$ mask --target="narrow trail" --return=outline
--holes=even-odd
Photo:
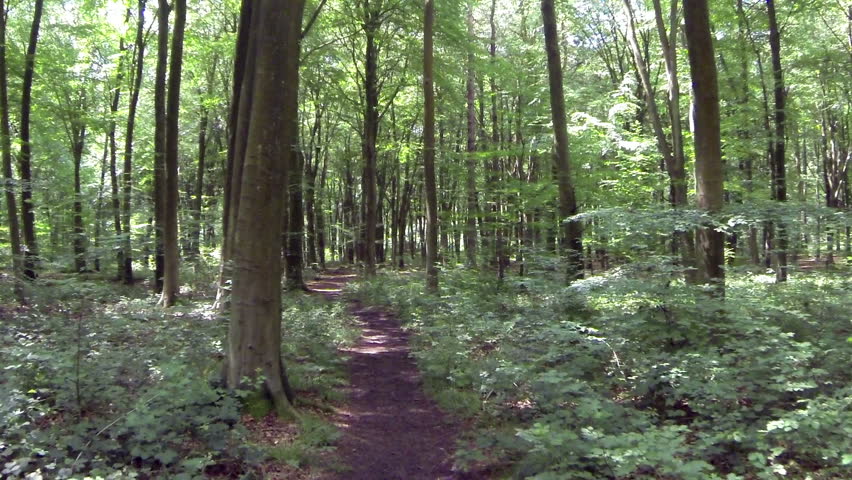
[[[334,422],[341,428],[342,436],[337,444],[337,455],[349,467],[345,472],[324,474],[321,480],[420,480],[457,479],[462,477],[452,471],[452,456],[460,428],[425,395],[416,365],[410,354],[407,333],[400,328],[398,321],[393,315],[378,308],[364,306],[356,302],[350,302],[350,311],[357,319],[364,331],[356,344],[341,352],[349,357],[350,383],[346,390],[347,402],[335,414]],[[357,276],[343,271],[333,271],[325,274],[309,284],[310,289],[331,299],[340,300],[340,293],[345,284]]]

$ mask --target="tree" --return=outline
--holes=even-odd
[[[245,144],[244,165],[239,176],[233,175],[229,181],[242,184],[237,209],[232,248],[233,262],[233,285],[226,365],[226,383],[231,388],[242,387],[245,379],[255,379],[259,372],[263,377],[263,394],[272,401],[279,415],[292,415],[292,393],[289,388],[281,356],[281,271],[280,260],[282,223],[284,218],[284,200],[281,193],[287,181],[287,158],[296,147],[300,40],[304,1],[279,2],[271,0],[262,0],[249,6],[247,0],[243,3],[240,38],[244,43],[246,57],[235,59],[235,69],[245,68],[240,81],[241,92],[232,104],[239,125],[233,145]]]
[[[133,284],[132,250],[130,225],[131,217],[132,168],[133,148],[137,110],[143,75],[145,46],[144,35],[146,0],[138,0],[136,34],[134,45],[135,58],[132,63],[134,67],[132,78],[125,135],[124,158],[122,180],[122,223],[123,227],[122,238],[122,257],[124,261],[121,277],[125,284]]]
[[[426,214],[427,218],[426,247],[426,282],[427,290],[437,292],[439,284],[437,264],[438,258],[438,237],[437,190],[435,174],[435,98],[433,84],[434,57],[433,52],[435,12],[433,0],[425,0],[423,80],[424,98],[424,179],[426,195]]]
[[[174,0],[175,17],[174,30],[172,37],[171,56],[169,75],[166,120],[166,136],[164,197],[159,200],[164,202],[163,234],[164,238],[164,272],[161,305],[168,307],[174,305],[179,289],[179,276],[178,213],[179,187],[178,180],[179,111],[184,36],[186,20],[186,0]]]
[[[766,0],[770,31],[769,37],[774,85],[774,134],[771,152],[771,158],[772,198],[779,202],[787,202],[786,174],[786,92],[784,84],[781,56],[781,50],[780,33],[776,17],[775,4],[774,0]],[[776,253],[775,251],[776,278],[777,282],[786,282],[788,275],[787,255],[788,245],[788,236],[785,227],[782,222],[775,222]]]
[[[541,7],[543,20],[548,73],[551,109],[555,144],[553,157],[559,192],[559,216],[564,228],[561,242],[563,253],[566,257],[566,279],[570,282],[583,276],[582,245],[582,226],[577,222],[568,219],[577,214],[578,208],[571,176],[565,104],[564,100],[562,66],[553,0],[542,0]]]
[[[719,95],[715,54],[710,28],[709,12],[706,0],[689,0],[684,3],[685,28],[689,57],[694,103],[694,113],[695,171],[697,186],[698,207],[711,214],[720,212],[724,203],[724,180],[722,164],[719,101]],[[697,237],[699,260],[699,271],[702,275],[702,280],[708,282],[713,288],[717,295],[724,295],[724,234],[711,226],[699,228]]]
[[[8,91],[8,81],[6,59],[6,33],[7,27],[5,1],[0,0],[0,155],[2,155],[3,181],[7,211],[13,272],[16,298],[22,303],[25,299],[19,277],[22,273],[20,232],[15,194],[15,185],[12,168],[11,143],[10,121]]]
[[[465,247],[468,267],[476,267],[477,261],[476,247],[477,243],[476,232],[476,220],[478,213],[478,196],[476,188],[476,160],[475,156],[476,148],[476,111],[475,104],[476,92],[473,49],[469,47],[466,60],[466,107],[467,133],[466,150],[467,154],[466,163],[467,170],[466,181],[467,210],[466,214]],[[468,38],[473,39],[474,34],[473,8],[469,1],[467,8],[467,30]]]
[[[36,0],[26,55],[22,91],[20,125],[20,143],[19,167],[22,186],[21,202],[23,230],[24,266],[24,273],[27,278],[33,279],[37,278],[36,265],[38,258],[38,249],[35,228],[35,210],[32,193],[33,185],[31,161],[32,157],[32,150],[30,130],[31,124],[30,119],[32,107],[32,91],[35,69],[35,58],[43,9],[43,0]]]
[[[166,83],[167,79],[169,24],[168,17],[171,10],[166,0],[159,0],[157,15],[158,20],[157,53],[154,93],[154,117],[155,125],[154,146],[155,150],[154,161],[154,187],[155,265],[154,289],[156,293],[162,293],[165,270],[165,231],[166,213],[165,209],[166,181],[166,160],[168,147],[167,140],[167,90]]]

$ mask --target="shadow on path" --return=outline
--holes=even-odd
[[[394,316],[377,308],[365,307],[357,302],[350,302],[350,311],[358,320],[362,329],[362,335],[356,344],[342,351],[349,359],[350,384],[346,392],[348,401],[336,412],[334,421],[341,428],[342,436],[337,444],[339,457],[350,469],[344,472],[326,474],[320,478],[327,480],[426,480],[463,478],[452,471],[452,459],[459,427],[424,394],[419,373],[410,354],[407,334],[400,327]],[[310,289],[331,299],[338,299],[345,284],[357,276],[346,271],[332,271],[309,284]]]

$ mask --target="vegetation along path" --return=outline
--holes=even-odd
[[[417,480],[458,478],[452,470],[452,457],[459,427],[424,394],[419,373],[410,353],[407,335],[393,315],[378,308],[365,306],[352,301],[350,310],[360,323],[363,333],[357,343],[343,351],[349,358],[350,383],[346,391],[348,399],[345,405],[337,411],[335,422],[342,430],[342,436],[338,443],[339,455],[349,468],[345,472],[324,477],[329,480],[336,479],[358,480],[403,479]],[[328,273],[310,284],[311,289],[332,299],[339,298],[343,286],[356,276],[342,271]]]

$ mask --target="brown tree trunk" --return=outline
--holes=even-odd
[[[155,269],[154,288],[156,293],[163,293],[165,242],[164,244],[165,215],[166,173],[167,140],[166,81],[168,62],[169,14],[170,10],[167,0],[159,0],[158,13],[158,51],[155,78],[155,97],[154,101],[155,133],[154,146],[155,150],[154,163],[154,197],[155,249]]]
[[[769,22],[770,34],[769,38],[773,69],[775,110],[774,117],[775,126],[772,153],[773,183],[772,188],[774,201],[787,202],[786,185],[786,93],[784,85],[781,58],[780,34],[777,23],[774,0],[766,0]],[[788,248],[788,237],[784,223],[780,221],[775,223],[776,255],[776,281],[781,282],[787,281],[788,275],[787,252]]]
[[[286,263],[286,274],[285,289],[290,290],[307,290],[303,276],[303,253],[304,223],[302,177],[304,165],[304,157],[301,151],[291,151],[288,159],[289,163],[287,170],[290,179],[288,191],[289,199],[286,206],[288,213],[287,217],[288,225],[285,249]]]
[[[232,253],[234,265],[231,317],[228,340],[226,378],[228,388],[241,388],[245,378],[253,379],[263,374],[263,394],[272,401],[277,413],[282,416],[294,416],[291,404],[293,396],[288,384],[280,352],[281,336],[281,272],[280,251],[284,212],[283,186],[289,181],[286,159],[297,146],[298,83],[301,24],[304,0],[293,0],[287,3],[270,0],[260,0],[251,8],[258,9],[249,26],[258,40],[252,43],[257,50],[248,54],[256,60],[256,71],[245,79],[253,85],[252,103],[244,112],[251,112],[242,176],[231,180],[242,182]]]
[[[175,20],[172,39],[167,101],[166,125],[165,185],[163,234],[164,238],[164,271],[162,296],[159,303],[166,307],[173,306],[177,297],[179,288],[179,272],[178,219],[179,185],[178,171],[179,121],[179,109],[184,36],[186,20],[186,0],[174,0]]]
[[[232,93],[228,123],[229,136],[226,163],[226,177],[224,189],[223,214],[222,226],[223,238],[219,278],[215,306],[220,310],[228,309],[227,295],[229,291],[228,283],[232,275],[232,250],[239,211],[239,205],[242,183],[242,177],[250,123],[250,109],[253,99],[254,85],[245,78],[254,78],[257,35],[258,29],[251,26],[257,25],[259,12],[254,2],[242,1],[233,72]]]
[[[21,282],[21,276],[23,272],[21,242],[17,206],[15,195],[15,184],[12,167],[10,121],[8,91],[8,81],[6,61],[6,15],[1,12],[6,12],[5,1],[0,0],[0,153],[2,160],[4,187],[8,221],[15,294],[19,302],[23,304],[26,300]]]
[[[723,208],[724,191],[724,182],[721,153],[719,98],[714,48],[710,28],[707,0],[690,0],[684,3],[685,25],[693,90],[694,108],[697,194],[699,208],[713,214],[719,212]],[[724,234],[711,226],[699,228],[698,235],[699,257],[699,270],[706,281],[713,287],[715,294],[724,296]]]
[[[109,158],[109,169],[111,189],[111,201],[114,231],[117,239],[121,237],[123,231],[122,226],[121,208],[119,192],[119,182],[117,174],[117,156],[116,133],[116,118],[120,102],[121,92],[121,87],[124,76],[123,61],[126,50],[123,39],[121,39],[119,47],[120,55],[115,78],[115,86],[112,92],[112,97],[110,105],[110,111],[111,115],[108,128]],[[119,248],[116,252],[116,277],[121,279],[124,266],[123,248]]]
[[[213,58],[212,64],[207,72],[206,96],[201,99],[201,109],[199,121],[198,144],[198,156],[197,171],[195,180],[194,197],[192,212],[193,221],[191,226],[189,255],[199,256],[201,239],[203,199],[204,187],[204,177],[207,166],[207,160],[209,113],[209,109],[204,105],[204,101],[213,95],[214,83],[218,62],[218,55]]]
[[[475,94],[476,90],[473,64],[475,60],[472,47],[468,52],[466,63],[467,134],[467,140],[466,149],[467,153],[466,162],[467,171],[466,180],[467,208],[465,234],[465,249],[468,267],[476,267],[477,261],[477,234],[476,221],[478,214],[478,196],[476,188],[476,121]],[[468,4],[467,15],[468,38],[473,42],[474,34],[473,13],[472,6]]]
[[[429,292],[437,292],[439,288],[438,270],[437,266],[438,256],[438,235],[437,192],[435,166],[435,99],[433,83],[433,44],[435,15],[433,0],[425,0],[423,85],[424,91],[424,178],[426,198],[426,249],[427,253],[426,264],[426,287]]]
[[[123,191],[122,220],[123,231],[122,240],[122,256],[124,260],[124,264],[121,276],[124,284],[133,284],[131,229],[130,225],[131,217],[132,168],[133,144],[137,108],[143,75],[145,42],[144,36],[146,0],[139,0],[137,10],[137,24],[136,36],[134,45],[135,53],[133,80],[131,87],[125,136],[124,159],[122,182]]]
[[[543,19],[548,69],[552,119],[554,127],[555,150],[553,156],[559,191],[559,222],[563,225],[562,252],[567,257],[566,280],[570,282],[583,276],[582,224],[567,219],[577,214],[578,208],[571,176],[567,129],[566,113],[564,99],[562,66],[553,0],[542,0],[541,5]]]
[[[85,109],[85,104],[81,98],[80,111],[76,114],[79,118],[74,118],[70,123],[70,134],[72,142],[72,154],[74,162],[74,190],[73,215],[73,233],[74,266],[76,274],[86,272],[86,242],[83,218],[82,195],[80,173],[86,136],[86,125],[82,119]],[[85,94],[81,92],[81,97]]]
[[[25,61],[22,90],[20,125],[20,143],[19,168],[22,187],[21,204],[23,230],[24,276],[34,280],[37,276],[36,270],[38,259],[38,250],[35,229],[35,209],[32,194],[33,185],[31,164],[32,152],[32,146],[30,142],[30,121],[32,102],[32,91],[35,69],[35,58],[43,9],[43,0],[36,0],[34,8],[34,15],[31,27]]]
[[[371,7],[369,1],[365,0],[364,15],[364,30],[366,35],[365,88],[366,95],[363,140],[363,150],[364,166],[363,170],[364,204],[365,249],[364,253],[365,273],[369,278],[376,275],[376,244],[377,202],[376,172],[377,164],[377,141],[379,122],[378,47],[376,37],[380,23],[380,13],[381,2]]]

